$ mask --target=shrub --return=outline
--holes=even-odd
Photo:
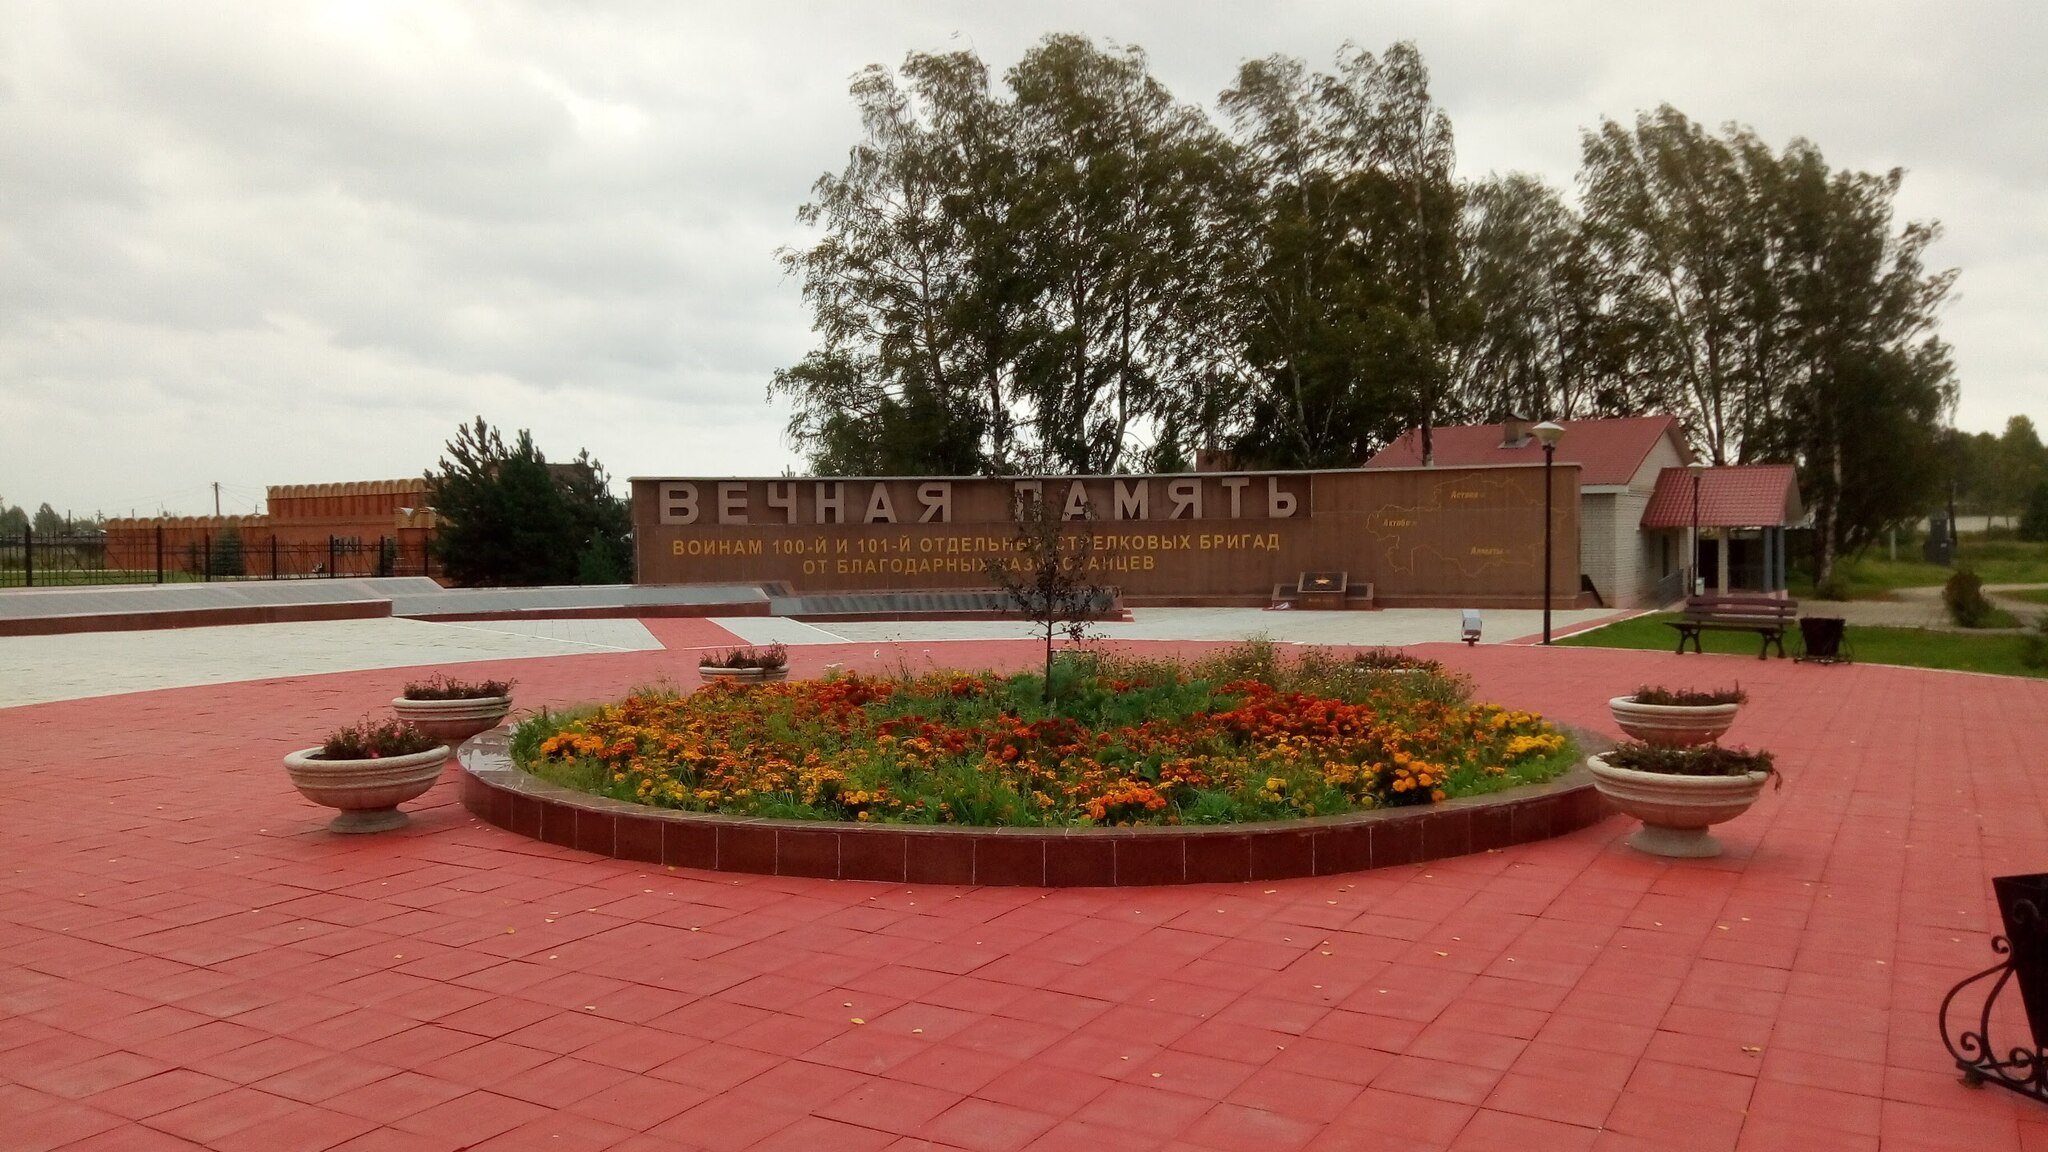
[[[2044,613],[2038,620],[2035,628],[2022,638],[2021,663],[2028,668],[2048,670],[2048,613]]]
[[[230,526],[212,540],[210,556],[210,574],[217,577],[240,577],[246,575],[246,562],[244,542],[238,530]]]
[[[354,725],[341,728],[330,734],[321,746],[319,758],[331,760],[355,760],[401,756],[429,751],[441,743],[409,724],[390,719],[380,721],[366,718]]]
[[[497,680],[466,681],[449,677],[442,673],[436,673],[427,680],[406,682],[401,697],[409,700],[428,701],[489,698],[510,696],[513,681]]]
[[[1814,594],[1815,599],[1827,601],[1845,601],[1851,599],[1850,585],[1845,577],[1841,574],[1839,564],[1837,569],[1825,580],[1819,582],[1815,585]]]
[[[1671,689],[1655,686],[1641,686],[1628,698],[1638,704],[1664,706],[1707,706],[1744,703],[1748,700],[1746,694],[1738,685],[1731,688],[1705,690]]]
[[[1621,744],[1603,756],[1610,766],[1648,773],[1705,777],[1740,776],[1755,772],[1763,772],[1773,777],[1777,786],[1782,787],[1782,775],[1775,767],[1772,753],[1711,745],[1687,747],[1661,747],[1632,742]]]
[[[2032,489],[2017,529],[2017,538],[2024,541],[2048,541],[2048,480],[2043,480]]]
[[[1982,593],[1982,579],[1973,570],[1959,569],[1953,573],[1944,586],[1943,600],[1953,621],[1963,628],[1985,627],[1992,618],[1994,607]]]
[[[786,667],[788,662],[786,646],[778,643],[765,647],[745,647],[718,653],[707,653],[700,658],[699,666],[705,668],[732,669],[748,669],[753,668],[772,670]]]
[[[1396,670],[1409,671],[1440,671],[1444,668],[1440,662],[1412,656],[1398,649],[1379,647],[1351,656],[1350,663],[1363,669],[1378,671]]]

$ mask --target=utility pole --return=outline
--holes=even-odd
[[[220,513],[220,482],[217,481],[212,483],[214,497],[215,511],[214,516],[219,519]]]

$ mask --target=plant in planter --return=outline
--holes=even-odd
[[[1746,696],[1740,687],[1704,691],[1643,686],[1630,695],[1612,698],[1609,702],[1612,718],[1625,733],[1645,743],[1662,747],[1686,747],[1713,743],[1729,730]]]
[[[1782,781],[1770,753],[1709,745],[1698,747],[1665,747],[1633,742],[1587,760],[1598,791],[1625,814],[1641,819],[1644,826],[1631,836],[1629,844],[1649,854],[1676,857],[1710,857],[1720,854],[1721,846],[1706,830],[1742,814],[1755,801],[1766,781]]]
[[[327,827],[336,833],[371,833],[403,827],[409,819],[396,805],[421,795],[435,783],[450,752],[449,745],[397,720],[374,721],[367,718],[355,725],[338,729],[321,745],[291,753],[284,758],[284,766],[294,786],[312,802],[342,810]]]
[[[742,683],[757,683],[785,680],[788,673],[788,656],[786,647],[780,643],[764,647],[745,647],[718,653],[707,653],[700,659],[699,674],[706,682],[727,681]]]
[[[498,725],[510,711],[512,682],[501,680],[466,681],[438,673],[425,680],[408,682],[399,697],[391,702],[398,721],[409,724],[436,740],[453,744]]]

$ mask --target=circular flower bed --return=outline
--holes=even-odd
[[[1565,737],[1537,715],[1468,702],[1463,680],[1440,672],[1399,676],[1316,652],[1282,663],[1268,646],[1250,646],[1195,665],[1074,656],[1057,669],[1049,696],[1039,676],[948,672],[901,678],[851,676],[745,688],[712,684],[688,696],[649,690],[579,713],[544,713],[519,726],[511,744],[516,763],[539,777],[616,799],[693,811],[780,818],[1019,827],[1217,824],[1285,819],[1433,802],[1551,778],[1569,769],[1577,755]]]

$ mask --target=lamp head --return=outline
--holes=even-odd
[[[1536,425],[1530,432],[1547,448],[1554,448],[1565,433],[1565,429],[1554,422],[1547,420]]]

